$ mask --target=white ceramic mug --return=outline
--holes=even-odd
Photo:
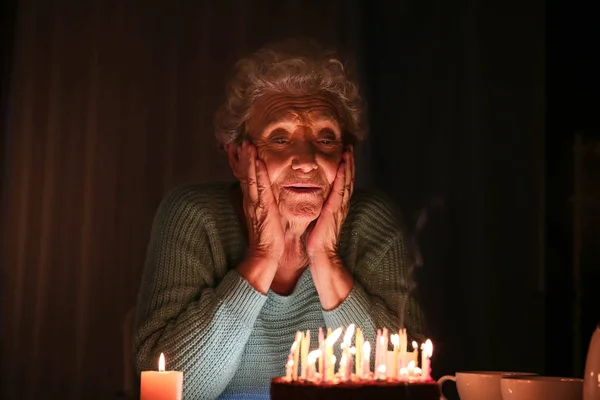
[[[513,376],[511,377],[503,377],[501,381],[502,400],[581,400],[583,392],[583,379],[541,376]]]
[[[583,400],[600,400],[600,325],[599,323],[592,336],[588,350],[584,377]]]
[[[503,400],[500,385],[501,377],[508,376],[527,375],[532,376],[536,374],[531,373],[496,371],[471,371],[467,372],[458,372],[454,375],[449,375],[441,377],[438,381],[442,395],[442,399],[447,400],[443,393],[443,383],[450,380],[455,382],[457,387],[459,396],[461,400],[479,400],[483,399],[490,400]]]

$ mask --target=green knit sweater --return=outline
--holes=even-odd
[[[270,378],[285,375],[285,364],[297,330],[311,330],[311,350],[317,348],[318,327],[337,329],[353,323],[364,331],[365,339],[374,344],[377,329],[386,327],[391,331],[399,329],[399,311],[405,309],[404,322],[412,338],[421,339],[423,321],[419,306],[413,295],[413,282],[403,233],[390,203],[381,195],[357,190],[352,197],[349,214],[342,229],[339,248],[341,259],[354,278],[354,286],[347,298],[334,310],[323,311],[309,269],[305,269],[291,295],[282,296],[270,291],[266,296],[257,291],[233,269],[244,259],[247,243],[243,228],[228,195],[229,182],[180,187],[170,192],[161,203],[155,218],[139,295],[134,340],[135,359],[137,370],[156,370],[160,352],[165,354],[168,370],[184,371],[184,399],[268,399]]]

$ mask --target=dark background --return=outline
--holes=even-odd
[[[597,61],[592,61],[599,29],[583,0],[565,4],[467,0],[339,1],[138,1],[12,0],[2,2],[1,94],[2,274],[2,398],[104,398],[129,387],[124,359],[127,313],[134,305],[152,218],[164,192],[182,182],[230,179],[228,168],[212,139],[211,117],[222,98],[226,76],[236,59],[270,40],[295,35],[309,36],[353,53],[369,106],[370,138],[358,153],[358,183],[383,190],[397,202],[424,261],[418,271],[420,291],[434,345],[433,377],[461,370],[512,370],[581,377],[588,340],[597,321],[598,245],[597,225],[587,224],[580,245],[574,243],[574,144],[577,133],[586,146],[598,138]],[[598,203],[591,199],[581,219],[592,222]],[[590,166],[585,180],[591,188],[600,182]],[[427,224],[417,229],[419,215]]]

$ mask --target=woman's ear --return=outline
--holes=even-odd
[[[241,176],[240,171],[240,162],[239,158],[238,153],[239,146],[234,142],[224,144],[224,148],[228,155],[228,159],[233,175],[239,180]]]

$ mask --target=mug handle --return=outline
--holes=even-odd
[[[452,375],[447,375],[442,377],[441,377],[437,382],[440,388],[441,398],[443,400],[447,400],[447,399],[443,394],[443,384],[447,381],[451,381],[456,382],[456,377]]]

